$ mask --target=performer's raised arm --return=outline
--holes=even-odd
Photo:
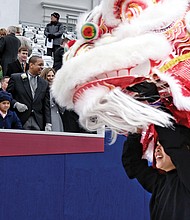
[[[148,166],[148,162],[140,157],[142,157],[142,146],[140,142],[141,134],[135,134],[129,135],[127,140],[124,145],[122,159],[123,165],[129,178],[136,178],[143,187],[148,191],[152,193],[152,196],[150,202],[150,212],[151,220],[163,220],[167,219],[176,220],[180,219],[185,220],[189,220],[190,212],[189,206],[190,202],[190,174],[189,170],[190,164],[190,152],[189,148],[190,144],[190,129],[180,125],[176,125],[172,128],[165,128],[156,126],[156,130],[158,134],[158,139],[154,153],[155,163],[156,169]]]

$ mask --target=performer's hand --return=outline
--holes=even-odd
[[[17,102],[14,104],[14,108],[16,108],[19,112],[23,112],[29,109],[28,108],[25,104],[24,104]]]

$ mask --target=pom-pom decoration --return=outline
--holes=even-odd
[[[87,40],[93,40],[98,38],[100,34],[100,32],[99,28],[95,23],[89,22],[87,23],[86,23],[82,26],[81,30],[81,34],[84,39]]]

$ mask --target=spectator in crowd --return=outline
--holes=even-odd
[[[55,51],[59,48],[61,42],[61,38],[63,34],[64,30],[64,27],[62,23],[60,22],[59,21],[60,15],[56,12],[55,12],[51,14],[51,22],[47,24],[44,31],[44,35],[46,36],[46,41],[52,42],[52,47],[47,48],[47,55],[50,56],[54,55]]]
[[[71,110],[67,110],[67,108],[62,116],[62,118],[64,129],[65,132],[82,133],[90,133],[88,132],[80,126],[79,121],[79,117],[77,113],[74,112],[76,111]]]
[[[0,66],[0,80],[3,76],[1,63]],[[1,62],[1,57],[0,59],[0,64]]]
[[[6,36],[7,32],[5,28],[0,28],[0,38]]]
[[[7,32],[5,28],[1,28],[0,31],[0,38],[6,36]],[[0,66],[1,70],[0,71],[2,77],[2,66],[1,66]],[[2,57],[1,56],[3,55],[0,55],[0,64],[1,65],[1,61]]]
[[[60,47],[55,51],[54,58],[53,67],[56,72],[60,69],[63,63],[64,48],[67,41],[66,39],[62,39],[61,42]]]
[[[61,131],[79,133],[91,133],[82,128],[79,124],[79,116],[72,110],[67,110],[63,107],[60,107],[56,102],[52,95],[51,90],[50,91],[50,104],[51,110],[52,130],[55,131]],[[49,67],[43,70],[40,76],[48,81],[51,88],[51,85],[55,76],[55,71],[53,68]]]
[[[13,62],[8,64],[6,75],[7,76],[11,76],[11,74],[15,73],[19,73],[26,72],[29,68],[29,64],[27,63],[28,53],[28,48],[26,47],[20,47],[18,50],[18,56],[17,60]]]
[[[146,159],[142,159],[142,154],[141,133],[129,134],[125,143],[124,144],[122,159],[123,165],[129,178],[136,178],[141,185],[149,192],[153,194],[152,195],[149,206],[150,210],[151,220],[189,220],[190,212],[189,206],[190,202],[190,173],[188,169],[190,166],[190,129],[180,125],[175,125],[171,128],[165,128],[156,126],[156,130],[158,135],[158,140],[154,155],[156,167],[148,166],[148,162]]]
[[[66,132],[81,133],[86,133],[97,134],[97,132],[91,132],[86,130],[82,127],[81,126],[79,122],[79,117],[77,113],[73,110],[71,110],[65,109],[64,114],[61,115],[62,120],[64,128],[65,133]]]
[[[24,36],[23,36],[22,32],[22,28],[18,26],[17,28],[16,26],[16,34],[15,34],[18,39],[19,39],[21,43],[21,47],[23,47],[27,48],[28,52],[28,56],[30,56],[32,53],[32,41],[28,38]]]
[[[8,92],[12,93],[13,97],[12,105],[21,121],[24,129],[29,130],[42,130],[51,131],[51,119],[50,102],[49,87],[48,82],[39,76],[43,68],[44,64],[43,59],[39,56],[32,56],[29,60],[29,70],[25,73],[16,73],[11,75],[7,89]]]
[[[18,49],[19,48],[21,44],[19,40],[15,35],[16,31],[16,27],[14,26],[9,26],[7,30],[7,35],[3,37],[0,38],[0,51],[1,63],[3,74],[4,75],[6,74],[7,70],[7,66],[8,64],[13,62],[17,59]]]
[[[0,80],[1,86],[0,91],[3,91],[1,90],[6,91],[8,84],[8,83],[10,79],[10,77],[6,76],[4,76],[1,80],[1,82]]]
[[[59,48],[55,51],[54,59],[53,68],[54,68],[56,72],[62,67],[63,63],[63,56],[65,52],[66,52],[68,47],[67,46],[67,42],[74,39],[73,38],[71,35],[65,34],[64,33],[64,37],[65,38],[61,39],[61,43]]]
[[[1,92],[0,90],[0,128],[3,129],[22,129],[22,125],[20,120],[17,115],[16,112],[10,110],[10,103],[12,100],[12,95],[10,93],[6,93],[8,92],[2,90]]]
[[[50,101],[51,115],[52,127],[52,131],[63,132],[64,130],[62,120],[60,115],[63,115],[65,108],[62,108],[58,105],[53,97],[51,90],[50,91]],[[52,83],[55,76],[55,70],[53,68],[49,67],[48,67],[44,69],[40,75],[43,78],[48,81],[50,88],[51,88]]]

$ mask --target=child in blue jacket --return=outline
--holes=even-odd
[[[11,94],[7,92],[2,90],[1,92],[0,90],[0,129],[22,129],[22,125],[20,120],[17,115],[16,112],[10,110],[10,103],[12,99],[12,95]]]

